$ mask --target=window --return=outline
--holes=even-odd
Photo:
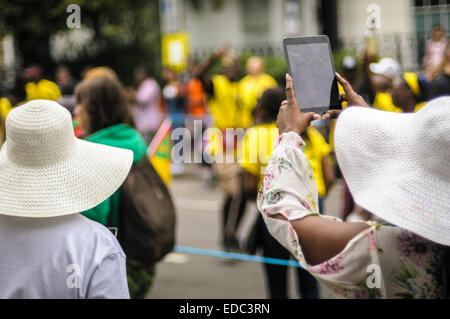
[[[433,26],[438,24],[441,25],[448,35],[450,28],[450,0],[415,0],[414,3],[416,35],[418,42],[418,62],[420,64],[425,53],[425,48],[426,42],[430,37]]]
[[[415,0],[415,7],[432,6],[440,5],[445,4],[450,4],[450,0],[441,1],[439,0]]]
[[[268,4],[268,0],[245,0],[241,1],[243,17],[243,25],[245,33],[255,34],[265,34],[268,32],[269,24],[268,22],[269,18]]]

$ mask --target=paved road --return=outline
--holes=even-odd
[[[165,260],[158,264],[155,283],[148,296],[149,298],[168,299],[176,298],[187,299],[195,298],[216,299],[266,298],[262,265],[258,263],[246,261],[231,262],[221,258],[188,254],[172,253],[167,256]],[[209,189],[204,187],[198,167],[190,166],[186,167],[187,173],[174,179],[171,186],[171,190],[177,209],[177,245],[214,250],[220,250],[219,241],[220,218],[219,214],[222,200],[222,194],[219,188]],[[256,205],[250,204],[247,209],[239,234],[242,240],[248,232],[256,215]],[[327,211],[336,214],[338,205],[337,196],[339,188],[338,184],[332,191],[325,205]],[[290,268],[290,298],[300,298],[295,290],[294,271]],[[322,297],[327,298],[332,296],[326,291],[322,291]]]

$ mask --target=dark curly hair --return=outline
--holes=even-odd
[[[270,122],[272,121],[276,121],[280,106],[283,101],[286,100],[285,90],[279,86],[277,87],[271,88],[264,91],[261,97],[258,102],[258,107],[265,111],[267,119],[266,120]]]
[[[83,129],[86,135],[94,133],[102,129],[118,124],[127,124],[135,128],[135,122],[122,85],[119,81],[110,77],[98,77],[83,81],[76,86],[75,93],[77,103],[82,105],[88,116],[88,123],[83,123]]]

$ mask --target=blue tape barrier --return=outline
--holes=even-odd
[[[240,260],[254,262],[271,264],[275,265],[288,266],[302,268],[302,267],[297,261],[281,259],[263,257],[244,254],[226,252],[211,250],[190,247],[180,246],[174,246],[174,252],[180,253],[200,255],[229,259]]]

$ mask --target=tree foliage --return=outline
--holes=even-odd
[[[70,62],[75,75],[79,75],[84,67],[88,65],[107,65],[116,70],[122,80],[127,84],[131,84],[133,67],[139,64],[147,66],[158,77],[160,70],[160,43],[159,20],[159,0],[140,0],[122,1],[100,0],[47,0],[43,1],[29,0],[12,1],[8,0],[0,0],[0,37],[8,32],[14,36],[22,61],[23,66],[33,63],[39,63],[46,69],[48,74],[52,74],[56,64],[50,53],[50,39],[55,33],[68,30],[66,20],[71,13],[66,12],[67,6],[73,3],[79,5],[81,9],[81,25],[94,31],[93,43],[99,48],[94,55],[83,54],[74,61],[57,61],[61,62]]]

